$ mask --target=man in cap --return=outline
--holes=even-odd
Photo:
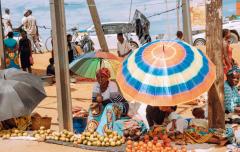
[[[11,20],[10,11],[7,7],[5,10],[5,14],[3,15],[2,19],[4,30],[4,36],[6,37],[8,33],[13,31],[12,26]]]
[[[240,71],[239,67],[235,66],[233,66],[232,69],[229,70],[227,74],[227,79],[224,84],[224,97],[225,111],[226,113],[237,112],[236,108],[240,106],[240,94],[238,92],[237,86],[239,83],[240,75]]]

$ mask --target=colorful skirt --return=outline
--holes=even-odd
[[[101,135],[105,135],[103,134],[110,130],[113,130],[114,124],[116,120],[120,119],[123,114],[124,114],[125,109],[124,103],[110,103],[105,106],[102,106],[98,112],[97,113],[90,110],[89,111],[88,123],[87,124],[86,131],[90,131],[91,132],[95,131],[99,133]]]
[[[6,68],[13,68],[20,69],[19,63],[19,59],[17,53],[17,52],[10,51],[10,50],[9,48],[6,54],[6,60],[5,58],[6,62]]]

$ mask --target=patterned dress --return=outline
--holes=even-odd
[[[101,109],[96,113],[91,109],[89,110],[89,114],[87,127],[86,130],[89,131],[96,131],[100,134],[103,135],[106,131],[111,130],[113,130],[115,121],[126,115],[128,110],[128,104],[119,92],[117,85],[115,82],[110,81],[108,87],[105,92],[102,92],[101,94],[103,97],[103,101],[101,106],[100,104],[98,108]],[[96,103],[96,98],[98,93],[100,93],[100,87],[100,86],[97,82],[94,86],[92,99],[93,103]]]
[[[224,97],[225,111],[232,112],[234,112],[234,108],[237,106],[240,106],[240,95],[239,95],[237,87],[231,87],[227,81],[225,81],[224,86]]]
[[[6,58],[5,56],[6,64],[6,68],[15,68],[20,69],[19,62],[18,54],[17,49],[17,41],[12,38],[8,38],[4,40],[4,46],[5,52]]]

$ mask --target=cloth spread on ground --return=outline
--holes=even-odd
[[[127,118],[123,119],[125,118],[115,121],[113,130],[118,132],[119,135],[123,135],[124,130],[131,129],[137,129],[141,130],[141,132],[142,134],[146,132],[147,130],[146,126],[145,125],[142,121],[138,120],[136,120]]]

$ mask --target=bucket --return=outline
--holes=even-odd
[[[73,128],[75,133],[78,134],[82,133],[85,129],[87,125],[87,117],[82,117],[84,118],[80,117],[74,117],[73,120]]]

